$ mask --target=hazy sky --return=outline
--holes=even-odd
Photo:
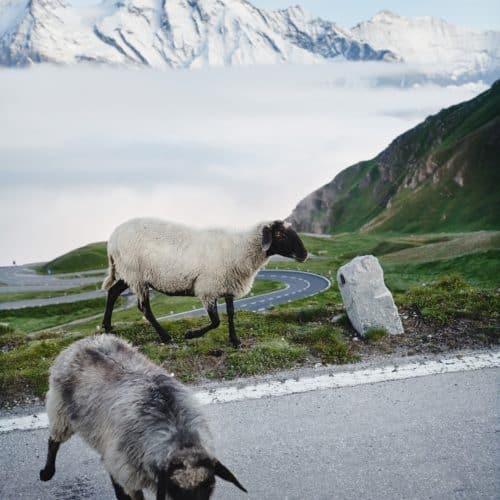
[[[341,169],[379,153],[397,135],[443,107],[470,98],[483,89],[476,86],[446,88],[430,85],[402,89],[400,82],[406,66],[380,63],[336,63],[313,66],[216,69],[185,71],[134,71],[103,69],[34,67],[29,70],[0,70],[0,220],[0,265],[8,264],[15,258],[19,263],[46,260],[81,245],[106,239],[116,225],[133,216],[153,215],[198,226],[229,226],[243,228],[259,221],[286,217],[302,197],[332,179]],[[394,85],[376,86],[381,79],[394,81]]]

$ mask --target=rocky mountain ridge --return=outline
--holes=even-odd
[[[386,50],[374,50],[366,43],[358,41],[351,35],[330,22],[312,18],[299,7],[275,11],[260,10],[245,0],[108,0],[92,8],[76,8],[62,0],[4,0],[0,5],[0,13],[7,21],[0,24],[0,65],[19,66],[42,62],[62,64],[90,62],[114,65],[186,68],[258,64],[293,63],[314,63],[327,59],[339,57],[351,60],[398,60],[397,56]]]
[[[500,229],[500,205],[498,201],[498,186],[500,182],[500,81],[496,81],[490,89],[471,100],[443,110],[398,137],[383,151],[373,159],[355,164],[341,172],[330,182],[301,200],[289,218],[301,232],[330,233],[346,231],[381,231],[418,232]]]
[[[406,62],[428,65],[430,73],[442,73],[456,81],[484,80],[492,81],[500,75],[500,31],[477,33],[457,27],[436,18],[407,18],[385,11],[349,30],[329,21],[309,15],[299,6],[273,11],[258,8],[245,0],[103,0],[100,4],[89,7],[74,7],[66,0],[0,0],[0,66],[22,66],[46,62],[63,65],[83,63],[94,63],[116,66],[165,68],[188,68],[279,63],[308,64],[333,60]]]

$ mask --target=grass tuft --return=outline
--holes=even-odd
[[[297,333],[294,337],[295,342],[309,346],[313,354],[318,355],[323,363],[334,363],[343,364],[359,360],[359,356],[353,353],[351,347],[341,329],[330,325],[323,325],[306,332]]]
[[[291,307],[283,311],[279,309],[271,313],[271,317],[277,317],[291,321],[301,323],[306,323],[324,320],[331,316],[331,311],[326,305],[308,305],[303,307]]]
[[[408,305],[416,307],[424,317],[430,318],[442,323],[454,318],[491,319],[498,319],[500,315],[500,293],[495,290],[482,290],[469,285],[460,274],[453,274],[427,285],[411,289],[402,299]]]
[[[371,342],[375,342],[381,339],[387,337],[388,333],[384,328],[374,327],[370,327],[366,332],[364,336],[365,339]]]
[[[47,390],[48,386],[48,372],[51,364],[59,352],[66,347],[83,336],[72,336],[74,335],[56,339],[39,340],[23,343],[8,351],[0,353],[0,393],[5,400],[13,398],[27,390],[39,396],[43,396]]]
[[[14,328],[8,323],[0,323],[0,335],[7,334],[5,333],[10,333],[14,331]]]

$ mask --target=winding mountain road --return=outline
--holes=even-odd
[[[262,270],[257,274],[257,279],[266,279],[285,283],[285,288],[276,291],[244,298],[235,301],[235,309],[257,312],[261,312],[275,305],[282,304],[317,294],[329,288],[331,284],[327,278],[313,273],[288,270]],[[34,274],[33,271],[22,268],[16,268],[11,267],[0,268],[0,282],[4,282],[8,286],[0,288],[0,293],[6,288],[12,289],[14,287],[16,291],[28,291],[37,286],[36,290],[55,290],[58,285],[68,288],[67,284],[68,280],[72,287],[90,283],[97,283],[101,281],[102,277],[74,277],[63,279],[53,276],[43,276]],[[13,309],[28,307],[46,306],[52,304],[69,303],[106,296],[104,291],[98,290],[76,294],[64,295],[57,297],[42,299],[33,299],[0,303],[0,310]],[[197,309],[162,317],[158,319],[173,319],[191,316],[199,316],[207,313],[203,308]],[[225,304],[219,304],[219,311],[225,311]]]
[[[105,270],[96,270],[53,275],[48,275],[38,274],[31,268],[34,264],[29,265],[9,266],[0,266],[0,294],[5,293],[12,293],[34,291],[58,291],[65,290],[88,284],[97,283],[103,280]],[[95,275],[100,272],[100,276]]]
[[[235,310],[242,310],[256,312],[262,312],[275,305],[281,304],[289,302],[314,295],[328,289],[331,284],[327,278],[313,273],[287,270],[261,270],[256,277],[259,279],[266,279],[285,283],[286,287],[283,289],[259,295],[239,299],[234,302]],[[158,319],[174,319],[186,317],[200,316],[206,314],[205,308],[200,308],[193,310],[164,316]],[[225,312],[225,304],[219,304],[218,307],[219,312]]]

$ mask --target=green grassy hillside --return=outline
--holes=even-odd
[[[107,259],[106,242],[98,242],[83,246],[60,256],[36,268],[37,272],[44,274],[49,274],[69,273],[93,270],[106,268],[108,264]]]
[[[492,88],[471,100],[443,110],[397,138],[374,159],[353,165],[339,174],[329,183],[311,194],[299,203],[289,218],[300,231],[329,233],[361,230],[368,231],[419,233],[458,231],[471,231],[500,228],[500,205],[498,191],[500,183],[500,80]]]
[[[500,199],[498,189],[500,185],[500,117],[463,138],[459,143],[433,154],[431,161],[440,166],[439,180],[429,179],[415,190],[408,188],[400,189],[392,200],[391,207],[383,211],[380,216],[371,220],[366,228],[388,231],[392,230],[410,232],[455,231],[489,229],[498,229],[500,225]],[[452,157],[441,163],[439,158],[443,152]],[[455,179],[461,179],[460,184]]]

